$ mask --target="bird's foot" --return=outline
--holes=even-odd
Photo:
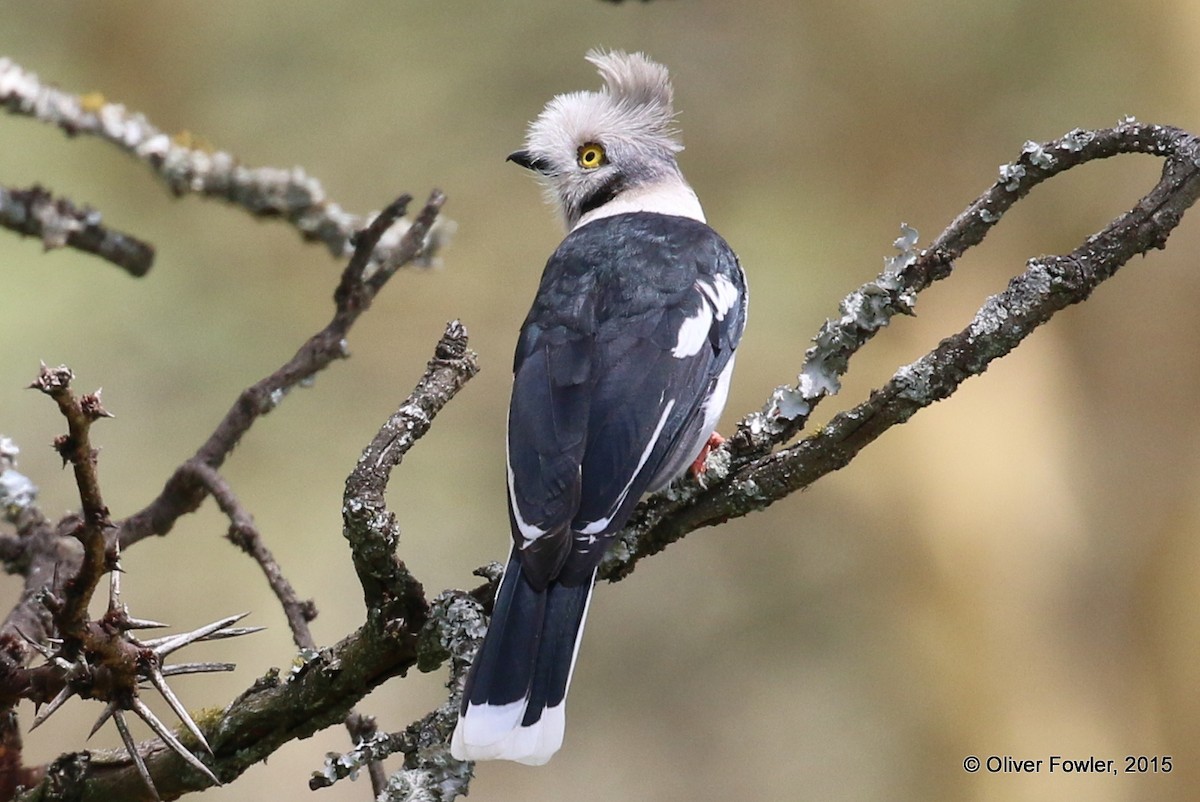
[[[717,432],[714,431],[704,445],[696,459],[691,465],[689,470],[693,478],[698,480],[703,476],[706,471],[706,465],[707,459],[711,450],[720,446],[726,442],[726,439]]]

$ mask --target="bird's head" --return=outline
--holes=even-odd
[[[667,69],[640,53],[592,51],[587,54],[587,60],[596,66],[605,84],[598,92],[584,91],[555,96],[528,129],[524,148],[509,155],[511,161],[537,172],[545,181],[548,199],[560,209],[568,230],[598,215],[602,208],[628,210],[636,206],[630,198],[678,194],[699,210],[695,197],[681,175],[674,155],[683,149],[674,126],[673,93]]]

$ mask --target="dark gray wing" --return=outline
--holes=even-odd
[[[509,489],[513,534],[526,572],[534,586],[556,579],[569,585],[589,580],[613,534],[621,528],[644,491],[676,476],[696,457],[722,407],[733,355],[745,322],[745,288],[741,270],[729,246],[705,224],[685,218],[640,213],[600,219],[572,233],[552,256],[518,344],[509,421]]]

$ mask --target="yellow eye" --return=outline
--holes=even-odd
[[[580,147],[577,154],[577,161],[580,167],[586,170],[596,169],[606,163],[606,157],[604,148],[600,145],[596,143],[587,143]]]

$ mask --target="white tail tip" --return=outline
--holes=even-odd
[[[565,727],[565,705],[545,709],[537,722],[528,726],[520,726],[519,722],[525,711],[525,701],[506,705],[470,705],[458,721],[451,740],[451,755],[459,761],[507,760],[529,765],[544,765],[561,748]]]

